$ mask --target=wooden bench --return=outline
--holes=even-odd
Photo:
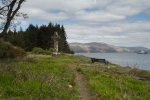
[[[101,59],[95,58],[91,58],[92,63],[97,62],[101,62],[107,64],[108,64],[108,60],[107,62],[106,59]]]

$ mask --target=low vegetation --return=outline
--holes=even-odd
[[[33,47],[32,53],[37,54],[50,55],[52,54],[53,50],[54,49],[50,49],[44,50],[41,48],[35,47],[34,49]]]
[[[117,65],[110,64],[106,65],[102,63],[96,63],[92,64],[90,60],[84,57],[65,54],[57,57],[53,57],[49,55],[39,55],[31,54],[21,59],[7,59],[0,60],[0,99],[23,100],[31,100],[29,99],[38,100],[80,100],[80,93],[78,85],[75,80],[76,76],[74,74],[75,69],[79,75],[80,73],[87,81],[87,87],[90,92],[93,99],[96,100],[121,100],[148,100],[150,96],[150,81],[149,83],[150,76],[150,72],[142,71],[137,69],[133,69],[126,67],[121,67]]]
[[[77,67],[77,71],[85,76],[88,81],[89,89],[91,92],[92,90],[93,98],[99,100],[99,99],[104,100],[149,100],[150,96],[150,92],[149,94],[150,88],[150,72],[136,69],[132,69],[128,67],[122,67],[117,65],[111,64],[110,63],[107,65],[100,63],[91,64],[87,62],[86,64],[83,63],[81,64]]]
[[[76,59],[69,59],[69,58],[65,56],[61,57],[55,57],[40,55],[29,55],[23,59],[19,59],[7,60],[0,61],[0,99],[7,99],[24,100],[28,100],[32,99],[37,100],[62,100],[63,97],[63,100],[77,100],[79,96],[78,95],[78,91],[77,87],[73,87],[69,88],[70,83],[71,85],[72,77],[72,71],[70,67],[70,66],[73,62]]]

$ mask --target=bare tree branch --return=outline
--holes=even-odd
[[[10,27],[12,20],[14,20],[15,15],[16,17],[20,15],[19,14],[23,16],[24,17],[28,16],[27,15],[22,13],[19,13],[19,8],[20,10],[22,3],[26,0],[4,0],[2,1],[4,5],[5,3],[6,5],[0,8],[0,18],[3,19],[3,18],[6,19],[6,22],[0,35],[0,37],[4,37],[2,35],[6,33],[7,33],[9,27]]]
[[[16,9],[12,14],[12,17],[14,17],[16,13],[17,13],[21,6],[21,4],[26,0],[20,0]]]
[[[5,10],[3,9],[10,6],[8,5],[2,7],[1,6],[0,11]]]

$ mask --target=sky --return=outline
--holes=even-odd
[[[21,19],[19,20],[23,20],[21,26],[26,27],[31,23],[40,25],[44,24],[48,24],[50,22],[61,24],[63,24],[66,30],[67,35],[68,39],[68,42],[79,42],[83,43],[94,42],[100,42],[107,43],[112,45],[121,46],[126,46],[130,47],[135,46],[140,46],[150,48],[150,0],[27,0],[23,5],[21,9],[21,11],[22,11],[28,14],[29,18],[25,20]]]

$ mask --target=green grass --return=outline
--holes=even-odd
[[[95,98],[105,100],[149,100],[150,96],[150,82],[145,80],[145,81],[134,78],[132,73],[130,72],[134,72],[134,75],[140,76],[144,75],[150,78],[150,73],[145,71],[139,71],[141,70],[135,71],[137,70],[126,67],[121,67],[116,65],[110,64],[108,66],[100,63],[92,64],[92,66],[89,62],[89,65],[82,65],[84,64],[79,65],[78,71],[80,68],[80,72],[86,77],[88,81],[89,89],[92,91]]]
[[[69,56],[55,57],[39,55],[35,56],[36,55],[30,55],[30,56],[24,59],[18,60],[20,59],[8,60],[4,60],[0,62],[0,99],[10,99],[21,100],[19,99],[27,100],[32,99],[37,100],[35,99],[44,100],[77,100],[79,96],[78,90],[77,87],[69,88],[68,86],[70,83],[72,76],[72,71],[70,67],[70,65],[76,60],[74,59],[69,59]]]
[[[123,67],[113,64],[105,65],[101,63],[96,63],[92,64],[89,59],[81,56],[76,56],[65,54],[61,56],[57,57],[48,56],[44,55],[35,55],[29,54],[28,56],[22,59],[6,59],[0,60],[0,99],[5,100],[31,100],[29,99],[38,100],[79,100],[80,96],[79,95],[79,88],[76,84],[73,88],[69,88],[69,85],[74,83],[73,74],[73,69],[75,69],[71,67],[76,67],[77,72],[83,75],[87,80],[88,87],[94,99],[108,100],[149,100],[150,96],[150,72],[148,72],[136,69],[132,69],[128,67]]]

